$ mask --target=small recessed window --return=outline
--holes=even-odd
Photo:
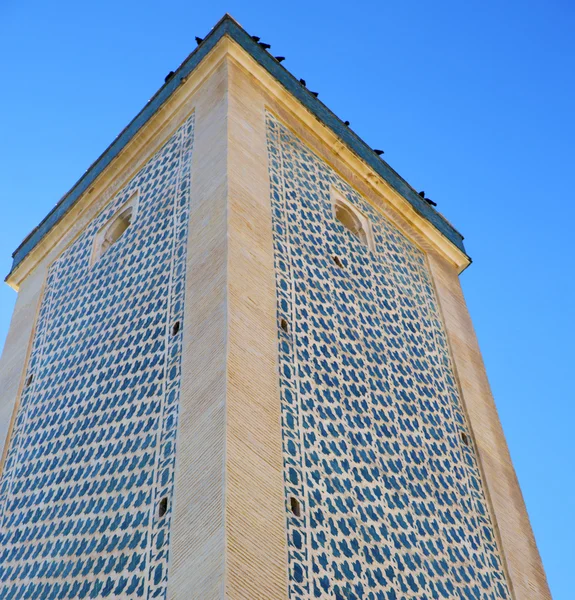
[[[159,506],[158,513],[159,518],[161,518],[166,514],[168,505],[168,501],[167,497],[165,497],[160,500]]]
[[[333,199],[333,210],[335,218],[342,225],[354,236],[362,243],[373,250],[371,224],[368,218],[338,193],[334,192]]]
[[[172,336],[173,336],[177,335],[180,330],[180,321],[176,321],[172,327]]]
[[[461,435],[461,439],[464,444],[468,446],[470,445],[470,441],[468,436],[466,433],[462,432]]]
[[[102,241],[101,248],[101,255],[103,255],[112,245],[118,241],[128,228],[130,226],[132,219],[132,208],[130,207],[115,217],[111,224],[109,226]]]
[[[96,262],[115,244],[120,240],[133,222],[135,204],[137,197],[136,193],[132,199],[119,210],[100,230],[95,237],[92,258],[92,264]]]
[[[283,331],[287,333],[288,331],[288,324],[286,320],[282,318],[280,322],[280,326]]]
[[[30,387],[33,381],[33,375],[29,375],[27,379],[26,378],[25,387],[26,388]]]
[[[340,258],[336,255],[335,255],[331,257],[336,266],[342,269],[344,268],[344,266]]]
[[[299,517],[301,516],[301,505],[299,501],[296,497],[292,496],[290,496],[289,501],[289,506],[290,510],[294,516]]]

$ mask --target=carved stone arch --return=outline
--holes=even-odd
[[[355,207],[340,194],[334,191],[332,197],[334,217],[348,230],[365,245],[369,248],[373,250],[373,244],[371,228],[371,224],[368,218]]]
[[[131,225],[134,219],[135,214],[136,196],[133,196],[120,210],[116,212],[100,230],[95,237],[91,265],[96,262],[120,239]]]

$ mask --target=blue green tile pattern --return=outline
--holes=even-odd
[[[194,122],[192,115],[50,267],[26,373],[29,384],[23,391],[0,487],[0,599],[5,600],[36,600],[102,598],[166,598],[169,542],[181,365],[182,328],[173,335],[172,324],[183,320],[187,233]],[[134,193],[139,198],[134,220],[125,233],[93,266],[89,266],[95,234]],[[163,497],[168,498],[166,514],[160,519],[158,505]]]
[[[290,598],[386,600],[413,599],[510,599],[468,427],[464,416],[437,301],[424,254],[366,202],[329,167],[270,114],[267,123],[277,290],[278,331],[289,567]],[[333,187],[372,222],[375,245],[373,253],[333,218],[330,192]],[[291,495],[301,503],[299,518],[290,509]],[[331,259],[335,254],[341,259],[343,269]]]

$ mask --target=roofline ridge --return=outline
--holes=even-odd
[[[229,13],[225,13],[200,43],[175,70],[174,76],[164,83],[136,115],[89,167],[40,222],[23,240],[12,254],[13,263],[7,279],[40,241],[88,189],[92,183],[120,153],[138,131],[142,128],[225,34],[236,42],[273,77],[339,138],[361,159],[408,201],[419,214],[433,225],[448,240],[466,255],[462,236],[446,218],[421,198],[412,186],[371,148],[321,101],[307,90],[290,71],[285,68],[257,43]]]

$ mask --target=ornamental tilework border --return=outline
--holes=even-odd
[[[0,486],[0,596],[1,600],[112,598],[166,598],[175,451],[181,373],[182,325],[174,335],[172,325],[183,320],[194,118],[193,114],[50,267],[40,310],[20,404]],[[136,198],[132,224],[95,264],[90,265],[95,236],[126,202]],[[162,498],[168,498],[166,514],[160,518],[158,507]]]
[[[290,598],[397,600],[405,598],[511,600],[483,491],[479,470],[462,407],[435,294],[424,254],[270,114],[266,115],[276,271],[280,377],[290,588]],[[330,201],[333,189],[368,217],[372,225],[375,247],[373,252],[335,219]],[[292,495],[302,506],[299,518],[290,508]],[[337,255],[343,268],[332,260]]]

